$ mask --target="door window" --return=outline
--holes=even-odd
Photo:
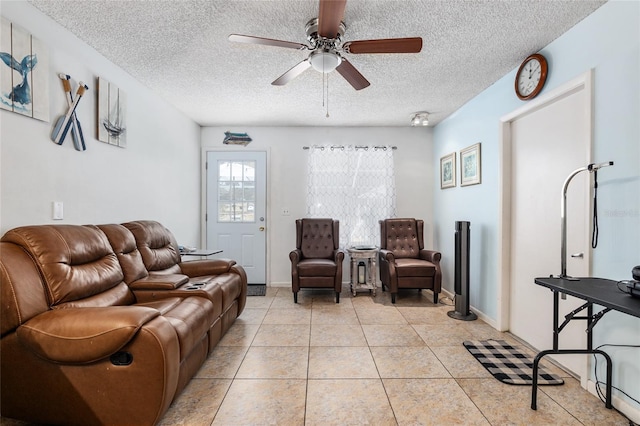
[[[218,180],[217,184],[218,188],[218,222],[255,222],[255,204],[256,200],[255,179],[256,161],[248,161],[220,160],[218,163]]]

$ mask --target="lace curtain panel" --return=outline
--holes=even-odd
[[[318,218],[332,218],[340,221],[340,247],[345,248],[360,245],[378,246],[380,241],[379,220],[396,216],[396,202],[393,151],[392,146],[375,147],[323,145],[310,147],[308,161],[308,185],[307,208],[308,216]]]

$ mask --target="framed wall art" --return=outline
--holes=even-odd
[[[451,188],[456,186],[456,153],[454,152],[440,158],[440,177],[441,189]]]
[[[98,140],[106,143],[124,148],[127,146],[126,123],[126,93],[115,85],[103,78],[98,78]]]
[[[460,151],[461,186],[473,185],[481,183],[481,143],[477,143]]]
[[[47,48],[40,40],[34,37],[24,29],[1,17],[0,27],[0,108],[47,122],[49,121],[49,57]]]

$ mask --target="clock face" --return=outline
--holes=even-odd
[[[536,96],[541,90],[546,80],[547,72],[547,63],[545,59],[542,55],[536,54],[530,56],[524,61],[516,75],[515,88],[517,96],[521,99],[524,100],[530,99]]]

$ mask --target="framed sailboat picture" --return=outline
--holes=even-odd
[[[125,148],[127,146],[126,123],[126,93],[114,84],[102,78],[98,78],[98,140],[113,145]]]

